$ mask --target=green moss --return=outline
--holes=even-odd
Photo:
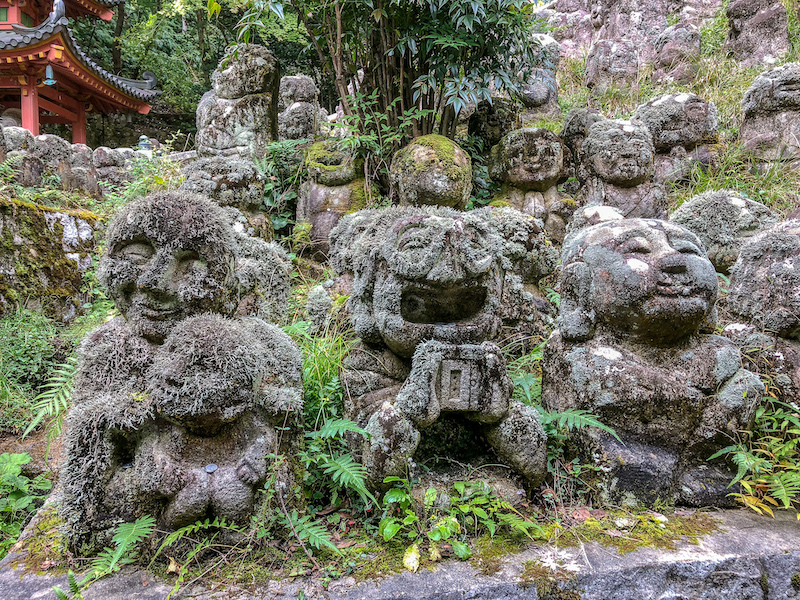
[[[523,571],[520,577],[523,587],[528,587],[535,586],[538,598],[545,600],[581,600],[581,595],[574,591],[560,589],[559,584],[571,580],[573,577],[564,570],[554,570],[549,567],[542,564],[537,561],[530,560],[523,563]]]
[[[365,179],[357,179],[348,185],[350,191],[350,209],[346,212],[350,213],[367,208],[367,196],[365,188]]]
[[[489,576],[496,574],[502,568],[502,560],[505,556],[524,550],[524,544],[521,539],[498,535],[493,538],[486,535],[475,540],[473,544],[474,552],[471,563],[482,575]]]
[[[433,163],[438,163],[448,178],[455,181],[466,178],[471,170],[469,165],[460,165],[456,163],[456,148],[460,148],[455,142],[444,136],[436,134],[432,134],[416,138],[407,146],[398,152],[398,165],[403,172],[413,168],[417,172],[429,170]],[[433,149],[435,158],[416,162],[413,155],[413,146],[421,146]]]
[[[761,576],[759,580],[759,584],[763,592],[765,597],[769,597],[769,587],[768,578],[766,573],[762,572]]]
[[[20,558],[16,561],[12,561],[12,566],[32,573],[43,574],[45,568],[48,575],[65,573],[68,567],[66,538],[64,534],[64,523],[58,514],[57,506],[53,503],[42,508],[36,515],[13,550],[19,552]]]
[[[330,148],[330,143],[326,141],[321,141],[311,145],[306,152],[306,163],[307,167],[330,171],[334,171],[342,166],[345,155],[342,153]]]
[[[560,543],[578,545],[587,541],[595,541],[603,545],[616,548],[621,555],[645,547],[651,547],[659,549],[674,550],[678,541],[687,541],[696,545],[702,536],[713,532],[718,524],[709,514],[698,512],[688,515],[669,515],[666,521],[651,512],[632,514],[621,511],[599,519],[589,518],[583,524],[564,530],[560,537]],[[620,532],[617,522],[621,517],[632,522],[631,526]]]
[[[791,583],[793,587],[796,591],[800,591],[800,572],[793,574],[790,579]]]

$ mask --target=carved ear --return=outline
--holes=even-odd
[[[595,310],[590,306],[591,292],[591,270],[582,260],[567,265],[563,268],[561,280],[561,296],[560,311],[557,321],[558,327],[564,340],[582,341],[593,337],[596,320]]]

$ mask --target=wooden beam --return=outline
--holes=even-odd
[[[68,95],[57,90],[50,86],[43,86],[39,88],[40,96],[65,107],[73,111],[77,111],[79,103]]]
[[[60,116],[70,119],[70,121],[75,121],[78,116],[75,112],[68,110],[68,109],[42,97],[39,97],[38,102],[40,108],[48,111]]]
[[[68,118],[56,116],[46,115],[42,115],[39,117],[40,123],[47,124],[57,123],[58,124],[71,124],[72,122]]]

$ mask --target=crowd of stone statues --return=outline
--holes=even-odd
[[[612,501],[726,506],[733,472],[724,457],[708,460],[751,424],[765,389],[758,375],[743,367],[742,348],[755,349],[783,393],[797,394],[800,383],[800,223],[728,190],[700,194],[668,217],[665,184],[713,162],[717,126],[715,105],[690,94],[669,94],[641,105],[631,121],[611,120],[590,109],[571,113],[560,136],[542,129],[518,129],[504,135],[490,153],[489,173],[502,187],[491,206],[465,212],[472,176],[469,154],[440,135],[419,138],[395,155],[389,175],[398,193],[398,205],[380,209],[324,202],[327,193],[347,199],[361,167],[347,154],[322,141],[308,150],[310,179],[297,211],[308,218],[349,300],[348,309],[357,343],[341,366],[346,416],[368,433],[347,438],[353,454],[366,468],[368,487],[380,492],[387,477],[402,477],[433,443],[439,454],[458,455],[451,430],[467,431],[468,449],[494,455],[531,491],[546,476],[547,438],[536,409],[515,399],[501,346],[512,339],[524,350],[530,340],[544,339],[542,402],[546,410],[587,410],[615,432],[587,428],[571,434],[570,450],[597,468],[601,492]],[[275,325],[284,318],[289,287],[287,257],[277,245],[258,236],[257,215],[240,209],[259,193],[232,177],[230,154],[252,153],[264,140],[243,134],[234,138],[200,137],[206,153],[180,191],[145,197],[118,211],[110,225],[98,275],[122,315],[90,334],[82,344],[74,404],[68,418],[62,509],[78,540],[102,539],[116,523],[149,513],[170,530],[213,515],[244,524],[257,508],[258,491],[268,481],[286,504],[294,502],[301,470],[296,453],[303,432],[302,359],[297,345]],[[201,111],[213,128],[233,131],[231,106],[261,107],[279,88],[276,78],[257,75],[274,67],[256,54],[246,57],[247,79],[228,68],[220,71]],[[744,101],[754,119],[773,120],[796,107],[778,85],[766,89],[761,80],[792,82],[793,65],[760,76]],[[316,114],[309,86],[302,78],[287,83],[282,110]],[[731,275],[725,311],[741,322],[718,327],[718,272]],[[323,287],[312,291],[309,312],[323,327],[331,301]],[[541,280],[557,276],[560,304],[548,300]],[[574,176],[574,199],[556,187]],[[796,142],[769,138],[763,147]]]

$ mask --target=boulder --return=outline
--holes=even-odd
[[[390,169],[390,178],[399,196],[401,205],[423,206],[427,205],[453,207],[463,209],[468,201],[472,188],[472,169],[470,156],[453,141],[441,135],[428,135],[416,138],[409,144],[394,155]]]
[[[782,2],[774,0],[732,0],[725,11],[729,21],[729,30],[725,45],[727,51],[746,66],[760,63],[773,64],[791,50],[788,29],[788,17],[786,9]]]
[[[670,216],[670,220],[692,231],[704,243],[709,258],[717,271],[726,275],[737,259],[742,245],[762,230],[770,227],[779,221],[779,215],[763,205],[732,191],[720,190],[697,195],[686,202]]]
[[[635,43],[626,39],[601,39],[592,45],[587,54],[585,76],[585,85],[600,92],[619,87],[635,86],[639,75],[640,61],[640,47]]]

